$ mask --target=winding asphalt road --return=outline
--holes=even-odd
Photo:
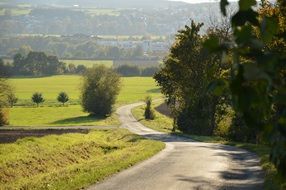
[[[121,127],[126,128],[132,132],[143,136],[149,138],[162,141],[166,143],[166,148],[155,156],[149,159],[111,177],[100,183],[89,187],[88,190],[194,190],[213,190],[217,189],[222,190],[250,190],[263,189],[263,172],[259,165],[259,160],[256,155],[247,151],[234,147],[217,144],[197,142],[191,140],[187,138],[170,135],[155,131],[145,127],[134,118],[131,113],[131,109],[142,104],[142,102],[121,107],[117,111],[122,123]]]

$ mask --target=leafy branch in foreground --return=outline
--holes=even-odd
[[[231,92],[233,105],[236,111],[241,113],[247,125],[255,129],[260,135],[257,137],[264,141],[268,142],[271,146],[270,158],[281,175],[286,176],[286,63],[286,2],[282,0],[278,0],[274,5],[264,0],[258,9],[253,8],[258,4],[255,0],[239,0],[239,10],[232,16],[231,21],[233,33],[233,43],[223,44],[215,37],[209,38],[205,44],[209,49],[215,52],[222,52],[223,60],[228,56],[232,58],[231,78],[223,84],[227,85]],[[221,9],[223,14],[226,15],[226,7],[228,4],[228,0],[221,0]]]

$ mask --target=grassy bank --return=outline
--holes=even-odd
[[[261,161],[261,166],[265,172],[265,177],[264,190],[286,190],[286,179],[283,179],[277,175],[277,172],[273,164],[269,160],[269,149],[267,146],[245,143],[228,141],[220,137],[200,136],[185,134],[179,131],[174,134],[186,136],[198,141],[210,143],[219,143],[234,146],[245,149],[251,151],[255,153],[260,157]],[[155,120],[145,120],[143,114],[144,116],[144,106],[140,106],[132,110],[132,112],[136,119],[146,126],[155,130],[168,133],[172,133],[172,129],[173,121],[171,118],[164,115],[156,111],[155,110],[156,116]],[[159,105],[159,103],[155,103],[153,106]]]
[[[117,172],[149,157],[153,155],[165,147],[163,143],[145,139],[139,136],[132,134],[127,131],[122,129],[117,130],[97,131],[92,131],[87,134],[67,134],[58,136],[54,135],[38,138],[25,138],[11,144],[0,144],[0,189],[80,189],[101,180],[107,176]]]

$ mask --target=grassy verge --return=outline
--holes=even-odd
[[[212,143],[219,143],[234,146],[248,150],[255,153],[260,157],[261,161],[261,166],[265,172],[265,177],[264,190],[286,190],[286,179],[282,179],[278,174],[273,164],[269,160],[269,149],[267,146],[245,143],[228,141],[220,137],[201,136],[184,134],[178,130],[175,134],[184,136],[189,137],[195,140],[203,142]],[[173,123],[172,119],[156,111],[155,110],[156,116],[155,120],[145,120],[143,115],[144,113],[144,106],[140,106],[132,110],[132,112],[136,119],[138,120],[147,127],[151,128],[155,130],[168,133],[172,133],[172,128]],[[156,103],[152,106],[156,106],[160,103]]]
[[[117,129],[118,130],[92,131],[87,134],[67,134],[58,136],[54,135],[38,138],[25,138],[17,141],[11,144],[0,144],[0,189],[78,189],[86,187],[110,175],[128,167],[153,155],[164,148],[164,144],[160,142],[145,139],[137,135],[131,134],[127,130]]]

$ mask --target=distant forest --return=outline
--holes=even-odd
[[[190,19],[205,23],[205,29],[208,28],[211,19],[220,17],[218,3],[207,3],[194,5],[176,2],[157,1],[150,3],[150,0],[146,2],[129,0],[130,1],[121,1],[117,3],[112,4],[113,1],[93,1],[95,2],[91,1],[35,1],[30,0],[25,8],[22,7],[13,1],[6,4],[2,5],[2,15],[0,15],[0,35],[32,34],[74,35],[78,33],[90,35],[171,35],[176,33],[178,29],[183,28],[185,24],[190,24]],[[99,3],[103,3],[102,7]],[[21,3],[26,2],[21,0]],[[127,4],[124,7],[124,2]],[[81,6],[82,3],[86,6]]]

